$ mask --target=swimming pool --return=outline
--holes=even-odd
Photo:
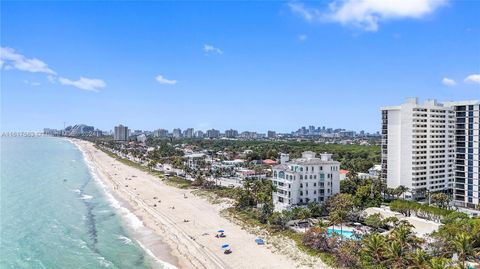
[[[347,239],[355,239],[353,233],[353,231],[346,230],[334,229],[330,228],[327,230],[327,234],[329,235],[333,235],[331,234],[336,233]]]

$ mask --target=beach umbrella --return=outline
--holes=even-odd
[[[221,229],[216,232],[220,233],[224,233],[224,230]]]
[[[230,250],[230,245],[229,244],[225,244],[221,246],[222,250],[227,251],[225,250]]]

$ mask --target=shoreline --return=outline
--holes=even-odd
[[[167,244],[171,250],[170,254],[178,260],[177,267],[182,268],[330,268],[316,259],[314,264],[305,265],[294,255],[288,255],[283,251],[279,251],[278,246],[267,245],[263,246],[257,246],[254,241],[256,235],[248,232],[243,228],[220,215],[220,210],[227,208],[225,204],[212,205],[203,198],[195,196],[190,190],[180,189],[167,185],[157,177],[135,168],[122,163],[94,147],[92,143],[82,140],[70,139],[82,152],[86,161],[90,163],[98,174],[98,178],[113,195],[118,197],[126,203],[133,214],[162,241],[150,240],[146,248],[152,251],[154,255],[163,260],[161,253],[154,251],[159,243]],[[228,255],[223,254],[220,246],[226,243],[232,246],[233,253]],[[213,237],[218,229],[226,229],[227,238],[221,239]],[[287,249],[293,252],[300,252],[298,249]],[[145,244],[140,240],[141,244]]]
[[[173,255],[172,251],[166,243],[162,243],[156,246],[147,247],[146,245],[151,245],[151,238],[163,240],[163,237],[158,235],[150,228],[144,225],[144,221],[138,216],[134,214],[130,204],[117,194],[111,190],[99,173],[91,160],[87,159],[87,154],[81,146],[72,139],[66,139],[71,143],[81,152],[88,169],[96,184],[98,184],[110,205],[120,216],[131,237],[131,239],[136,241],[139,246],[151,259],[155,264],[159,264],[161,268],[170,269],[179,269],[178,258]]]

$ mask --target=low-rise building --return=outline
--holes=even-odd
[[[344,180],[346,179],[349,172],[348,170],[342,169],[340,171],[340,181]]]
[[[290,161],[287,154],[281,154],[281,163],[272,168],[273,172],[272,183],[278,189],[273,194],[273,201],[276,210],[288,209],[297,205],[304,205],[310,202],[323,202],[333,195],[340,192],[340,162],[332,160],[332,154],[326,153],[320,154],[320,158],[315,157],[315,152],[307,151],[302,153],[302,157]]]
[[[376,164],[378,165],[375,165],[368,170],[368,174],[374,178],[376,178],[380,177],[382,170],[382,168],[380,164]]]
[[[141,134],[136,137],[137,138],[137,142],[141,143],[145,143],[147,139],[147,138],[145,134]]]
[[[184,156],[186,166],[190,168],[191,169],[196,169],[200,167],[198,167],[199,162],[206,159],[207,155],[203,153],[192,153]]]

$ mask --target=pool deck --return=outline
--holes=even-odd
[[[387,207],[372,207],[364,210],[364,214],[366,214],[366,216],[378,213],[382,216],[382,218],[392,217],[392,216],[396,217],[400,220],[405,220],[409,222],[413,226],[413,230],[417,235],[421,237],[425,237],[426,235],[438,230],[442,224],[437,222],[427,220],[416,217],[417,216],[406,217],[400,213],[392,211]]]

